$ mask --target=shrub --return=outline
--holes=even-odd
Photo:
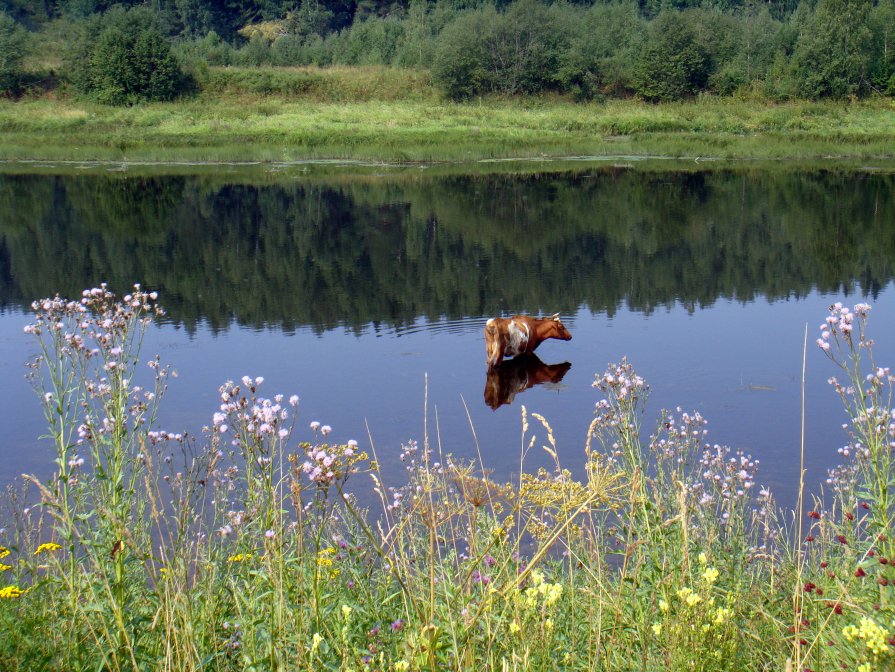
[[[101,16],[90,19],[83,25],[80,37],[75,40],[74,48],[68,59],[69,76],[78,88],[105,103],[117,105],[172,99],[186,86],[185,78],[167,40],[150,11],[138,8],[125,11],[116,8]]]
[[[634,74],[637,93],[647,100],[652,102],[676,100],[692,96],[705,88],[709,73],[709,56],[697,39],[693,26],[681,12],[671,10],[662,12],[651,24],[646,44],[636,61]]]
[[[439,35],[433,65],[433,78],[450,98],[465,98],[485,92],[495,92],[507,95],[539,92],[556,84],[560,57],[567,40],[559,29],[556,14],[536,0],[518,0],[502,15],[491,6],[462,15]]]
[[[589,99],[600,93],[622,93],[633,89],[631,65],[638,50],[643,43],[646,23],[639,17],[637,6],[632,3],[598,4],[588,10],[572,30],[572,36],[568,47],[561,56],[558,73],[558,78],[563,87],[580,99]]]
[[[808,98],[841,98],[862,93],[867,85],[873,36],[868,24],[871,7],[869,0],[820,0],[815,10],[807,16],[795,46],[790,65],[793,78],[801,95]]]
[[[22,64],[26,43],[25,34],[10,17],[0,11],[0,95],[17,94],[20,88],[23,74]]]

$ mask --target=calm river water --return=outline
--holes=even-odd
[[[813,343],[831,302],[869,301],[879,364],[895,363],[895,176],[890,170],[708,169],[669,170],[582,162],[574,165],[512,166],[488,175],[439,175],[433,168],[239,167],[107,170],[103,168],[7,167],[0,181],[0,484],[14,483],[21,472],[50,473],[51,448],[43,439],[40,407],[23,374],[35,344],[23,332],[33,299],[58,293],[71,297],[103,281],[122,293],[136,281],[157,290],[168,316],[150,331],[142,351],[146,359],[157,353],[178,370],[163,407],[162,428],[199,434],[217,408],[219,386],[229,379],[263,375],[265,396],[299,394],[301,439],[313,419],[332,426],[335,440],[373,444],[385,468],[398,471],[400,443],[428,438],[445,453],[472,458],[478,451],[498,478],[518,471],[521,436],[520,406],[545,415],[555,432],[562,462],[574,470],[582,465],[584,439],[599,393],[591,387],[597,373],[626,356],[652,387],[645,426],[665,407],[700,411],[709,421],[709,440],[749,452],[761,460],[758,482],[772,487],[783,505],[792,505],[799,469],[802,349],[807,324],[807,486],[816,492],[846,439],[840,403],[825,381],[835,371]],[[560,314],[575,337],[570,342],[548,341],[537,350],[544,367],[552,366],[554,381],[507,395],[529,371],[507,370],[502,381],[487,379],[482,331],[486,317],[518,313]],[[525,468],[547,465],[547,455],[533,450]]]

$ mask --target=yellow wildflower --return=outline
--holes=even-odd
[[[5,571],[12,569],[12,566],[4,564],[5,563],[0,563],[0,572]]]
[[[707,567],[702,574],[702,578],[709,584],[713,584],[717,579],[719,575],[719,571],[713,567]]]
[[[11,551],[6,547],[2,546],[0,546],[0,559],[4,558],[10,555]]]
[[[715,625],[722,625],[730,617],[731,613],[730,609],[719,607],[715,612],[714,621],[713,621]]]
[[[664,612],[668,612],[670,608],[670,607],[669,603],[665,600],[664,599],[660,599],[658,604],[660,611]]]
[[[39,545],[37,549],[35,550],[34,555],[37,555],[46,552],[53,552],[62,548],[59,544],[52,542],[48,542]]]
[[[410,665],[408,661],[402,659],[394,663],[394,669],[398,672],[407,672],[408,669],[409,671]]]
[[[550,632],[553,630],[554,625],[552,619],[548,618],[544,621],[544,626],[547,631]]]
[[[872,672],[872,667],[870,663],[868,662],[864,662],[857,667],[857,672]]]
[[[240,553],[241,554],[232,555],[228,557],[227,562],[232,563],[238,563],[250,560],[255,556],[251,553],[244,554]]]
[[[350,619],[351,614],[353,610],[352,607],[343,604],[341,608],[342,613],[343,617],[346,622]]]
[[[850,641],[859,640],[863,641],[868,650],[875,656],[879,656],[888,652],[887,640],[889,636],[888,631],[871,619],[866,617],[862,617],[857,627],[853,625],[844,626],[842,633]]]
[[[661,633],[662,629],[662,624],[658,622],[656,622],[652,624],[651,628],[654,635],[658,637]]]
[[[512,621],[509,627],[509,630],[511,634],[515,635],[519,633],[521,629],[520,625],[519,625],[516,620]]]
[[[13,585],[10,585],[0,589],[0,599],[13,599],[19,597],[27,591],[19,588]]]
[[[706,552],[701,552],[698,557],[698,560],[701,565],[705,566],[707,563],[707,557],[705,553]]]

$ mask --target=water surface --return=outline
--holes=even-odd
[[[0,416],[0,483],[11,483],[24,470],[49,474],[50,446],[43,440],[39,406],[23,375],[34,346],[23,332],[31,300],[57,293],[72,297],[102,281],[122,291],[136,281],[157,290],[169,315],[148,334],[144,355],[158,354],[177,368],[161,420],[166,430],[199,433],[216,409],[220,384],[247,375],[265,377],[264,394],[299,394],[302,429],[315,419],[333,426],[336,440],[356,439],[399,478],[398,447],[411,438],[464,458],[478,455],[502,478],[519,470],[521,404],[544,415],[554,429],[565,465],[581,467],[583,441],[598,397],[593,376],[626,356],[652,386],[647,427],[663,408],[699,409],[709,421],[710,440],[750,452],[762,461],[758,481],[772,486],[784,504],[793,501],[799,465],[802,350],[807,325],[810,346],[831,302],[870,301],[880,363],[892,362],[895,351],[895,176],[883,171],[717,169],[670,171],[584,163],[571,170],[513,171],[487,175],[433,175],[424,170],[336,171],[326,175],[274,170],[82,171],[11,171],[0,176]],[[560,313],[575,337],[569,342],[547,341],[537,352],[551,381],[514,394],[513,386],[534,370],[507,371],[503,381],[487,380],[482,329],[488,316]],[[809,346],[807,381],[808,485],[816,490],[845,440],[838,400],[825,383],[834,370],[817,349]],[[527,470],[549,463],[537,449],[526,458]]]

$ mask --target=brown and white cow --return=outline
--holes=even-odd
[[[533,352],[544,340],[552,338],[568,341],[573,337],[560,320],[558,313],[549,318],[535,318],[519,315],[508,318],[490,318],[486,324],[484,331],[486,344],[487,362],[489,369],[499,365],[504,358]]]

